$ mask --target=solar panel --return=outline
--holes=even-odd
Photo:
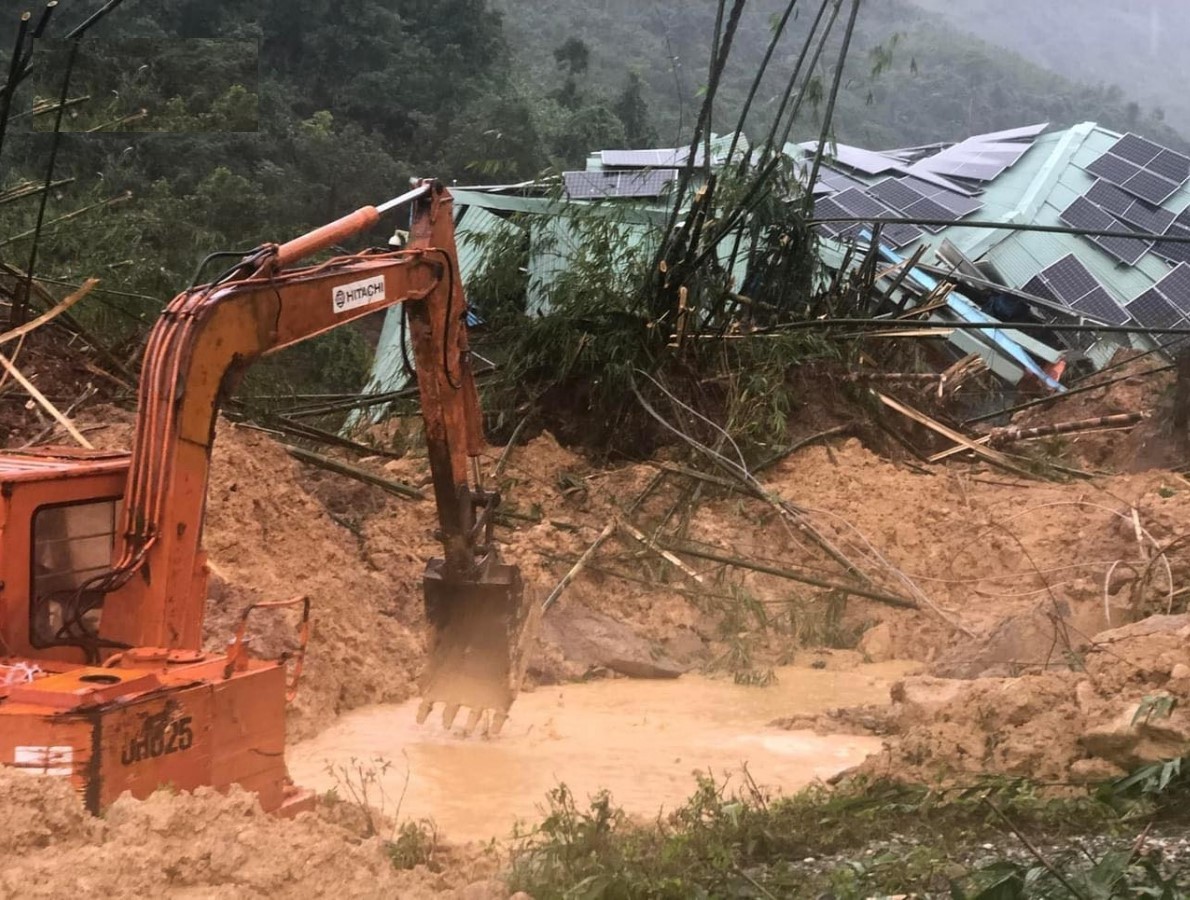
[[[1060,214],[1060,220],[1073,228],[1082,229],[1089,231],[1112,230],[1115,225],[1114,220],[1104,211],[1083,197],[1079,197]]]
[[[1175,219],[1174,214],[1168,210],[1144,202],[1135,198],[1124,191],[1102,180],[1098,180],[1084,196],[1096,205],[1137,229],[1148,233],[1159,234],[1165,233]]]
[[[1032,146],[1032,138],[1037,132],[1030,134],[1030,129],[1014,131],[1027,140],[1013,142],[1006,138],[1015,132],[1002,132],[975,136],[917,161],[907,170],[910,174],[924,177],[928,174],[988,182],[997,178],[1003,171],[1017,162]]]
[[[925,199],[923,195],[897,179],[890,178],[880,182],[868,189],[868,193],[884,203],[898,210],[905,211],[914,204]]]
[[[1021,288],[1021,292],[1053,302],[1060,302],[1058,297],[1053,293],[1040,275],[1035,276]]]
[[[1121,185],[1124,189],[1145,200],[1157,205],[1161,204],[1177,191],[1179,185],[1149,170],[1141,170]]]
[[[601,164],[608,167],[645,168],[679,168],[684,166],[688,157],[688,148],[669,148],[663,149],[629,150],[604,150],[600,152]],[[700,150],[695,159],[695,165],[702,165],[702,155]]]
[[[957,221],[958,216],[952,211],[931,199],[925,197],[907,208],[905,212],[908,217],[920,219],[933,219],[951,221]],[[922,226],[934,233],[941,231],[945,226]]]
[[[1169,328],[1178,325],[1182,320],[1181,314],[1168,303],[1154,287],[1140,295],[1125,307],[1127,313],[1138,322],[1149,328]]]
[[[899,168],[899,162],[880,153],[843,144],[832,144],[825,147],[825,155],[843,166],[871,175],[878,175]],[[811,153],[817,152],[818,142],[804,142],[798,146]]]
[[[830,198],[820,198],[815,200],[814,207],[814,214],[816,218],[843,218],[851,216],[847,210]],[[851,227],[844,223],[821,223],[816,227],[821,231],[831,237],[836,237],[846,228]]]
[[[1121,227],[1111,215],[1084,197],[1079,197],[1060,214],[1061,221],[1077,229],[1088,231],[1127,231],[1128,229]],[[1107,236],[1093,236],[1087,235],[1087,239],[1094,243],[1107,253],[1119,261],[1133,266],[1152,246],[1145,241],[1132,238]]]
[[[1186,243],[1167,241],[1159,241],[1154,244],[1153,252],[1162,258],[1172,263],[1190,263],[1190,243]],[[1190,238],[1190,228],[1176,223],[1166,232],[1167,236],[1173,236]]]
[[[958,217],[969,215],[977,211],[983,207],[983,203],[977,199],[969,196],[962,195],[914,177],[904,178],[903,183],[934,202],[945,208]]]
[[[573,199],[594,199],[610,197],[655,197],[663,193],[667,184],[675,180],[676,172],[671,169],[653,169],[649,170],[609,171],[581,171],[563,172],[563,178],[568,196]]]
[[[923,236],[923,230],[915,225],[903,224],[883,225],[881,232],[881,241],[889,244],[896,250],[917,240]]]
[[[1135,201],[1130,195],[1104,180],[1098,179],[1084,196],[1101,208],[1117,216],[1123,218]]]
[[[979,135],[975,139],[985,142],[994,142],[1035,138],[1045,131],[1049,124],[1049,122]]]
[[[1095,289],[1071,305],[1073,309],[1086,314],[1103,322],[1114,325],[1121,325],[1127,322],[1129,317],[1110,295],[1100,286]]]
[[[1153,208],[1139,200],[1133,203],[1126,215],[1120,218],[1142,231],[1154,234],[1165,234],[1175,219],[1174,213],[1160,207]]]
[[[831,204],[830,208],[838,208],[842,210],[841,216],[867,220],[897,216],[896,212],[858,189],[850,189],[833,196],[828,201],[822,201],[815,207],[816,217],[832,217],[819,213],[819,205],[824,202]],[[922,230],[913,225],[894,223],[883,225],[881,229],[881,241],[895,248],[899,248],[916,240],[922,236]],[[852,225],[839,223],[839,235],[853,236],[867,226],[863,222]]]
[[[1172,270],[1153,287],[1170,305],[1184,314],[1190,315],[1190,265],[1184,264],[1178,265]]]
[[[833,199],[851,215],[857,218],[865,218],[869,219],[887,217],[893,214],[892,210],[874,198],[857,189],[852,188],[836,195]]]
[[[1108,152],[1141,166],[1145,166],[1160,154],[1163,148],[1159,145],[1133,134],[1129,133],[1120,138]]]
[[[1180,185],[1190,178],[1190,158],[1170,150],[1163,150],[1156,158],[1145,166],[1146,169],[1171,180]]]
[[[1100,286],[1097,280],[1073,254],[1069,254],[1047,268],[1039,276],[1049,287],[1051,291],[1060,301],[1070,305],[1077,301]]]
[[[864,187],[863,183],[827,166],[822,166],[819,172],[818,181],[815,186],[815,193],[819,192],[820,185],[824,186],[831,193],[837,193],[853,187],[860,188]]]
[[[1086,171],[1117,185],[1121,185],[1140,171],[1140,167],[1110,153],[1106,153],[1086,167]]]

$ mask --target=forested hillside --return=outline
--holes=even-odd
[[[936,0],[913,0],[916,4],[945,19],[959,29],[980,35],[990,42],[1009,48],[1034,62],[1070,78],[1093,84],[1117,84],[1127,96],[1144,105],[1163,109],[1171,126],[1190,136],[1190,56],[1184,51],[1190,34],[1190,4],[1182,0]]]
[[[1048,120],[1060,125],[1092,119],[1120,128],[1134,128],[1168,140],[1176,140],[1150,110],[1131,102],[1117,89],[1097,85],[1103,72],[1096,74],[1091,85],[1076,84],[1004,51],[989,34],[989,44],[957,31],[900,0],[868,0],[860,16],[851,66],[836,115],[837,137],[872,146],[892,146],[958,138],[974,132]],[[522,63],[540,85],[557,79],[551,49],[569,38],[580,38],[590,49],[590,89],[612,91],[622,84],[627,72],[638,72],[646,85],[656,127],[667,142],[697,113],[699,89],[706,83],[706,65],[715,16],[715,3],[688,4],[677,0],[496,0],[505,15],[507,33]],[[786,6],[783,0],[758,0],[740,24],[733,61],[720,92],[715,124],[720,131],[734,128],[738,108],[771,35],[771,24]],[[749,130],[760,130],[778,103],[782,74],[790,69],[819,4],[801,4],[787,36],[780,43]],[[834,54],[828,49],[818,70],[824,72],[833,64]],[[1001,6],[998,0],[986,0],[988,11]],[[1005,28],[1013,27],[1013,17],[1005,14]],[[1035,7],[1054,8],[1054,3],[1033,3]]]

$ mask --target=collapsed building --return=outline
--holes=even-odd
[[[823,280],[854,272],[874,255],[878,263],[866,286],[880,302],[869,314],[889,318],[916,311],[916,321],[936,326],[949,348],[942,361],[975,354],[1007,387],[1023,384],[1060,392],[1066,369],[1102,369],[1120,348],[1168,352],[1182,339],[1177,330],[1190,325],[1190,157],[1134,134],[1119,134],[1092,122],[1054,131],[1043,123],[925,146],[877,151],[837,143],[826,145],[819,160],[817,142],[785,144],[784,154],[811,200]],[[623,246],[652,251],[666,232],[674,187],[684,171],[695,189],[713,172],[754,161],[758,155],[742,133],[714,136],[691,160],[688,148],[595,151],[583,170],[563,172],[559,180],[455,189],[461,270],[468,284],[479,275],[492,242],[511,239],[526,245],[524,280],[526,314],[550,313],[552,286],[578,253],[575,218],[605,214]],[[389,312],[367,393],[399,390],[406,382],[399,312]],[[750,260],[725,241],[715,249],[737,292],[748,293]],[[482,317],[485,297],[472,295],[472,303]]]

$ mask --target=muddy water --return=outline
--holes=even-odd
[[[383,780],[390,808],[409,777],[401,818],[429,817],[453,841],[507,836],[517,820],[535,820],[547,790],[564,781],[580,800],[601,788],[610,789],[615,801],[630,813],[647,816],[680,804],[693,791],[695,770],[737,774],[744,762],[758,783],[788,791],[849,768],[880,747],[880,739],[863,736],[824,736],[767,727],[776,717],[823,711],[834,706],[887,702],[889,683],[907,671],[905,663],[890,663],[840,670],[787,667],[777,670],[778,683],[764,688],[738,686],[728,681],[689,675],[673,681],[612,680],[541,688],[519,696],[501,736],[492,740],[464,739],[444,730],[436,716],[420,728],[414,721],[416,702],[365,708],[347,714],[319,736],[290,748],[287,755],[292,776],[302,786],[324,791],[336,785],[327,768],[381,757],[392,763]]]

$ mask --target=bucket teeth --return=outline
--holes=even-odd
[[[471,735],[483,716],[485,711],[481,709],[473,709],[470,714],[463,728],[463,736],[466,737]]]
[[[416,722],[420,725],[424,723],[432,711],[434,704],[432,700],[424,699],[419,706],[416,718]]]
[[[430,646],[428,664],[420,682],[423,700],[418,712],[418,723],[424,722],[435,703],[444,702],[443,726],[450,730],[461,706],[470,710],[461,734],[470,735],[490,714],[502,725],[515,698],[520,679],[524,636],[523,593],[519,572],[514,566],[491,564],[474,580],[462,581],[445,578],[440,560],[431,561],[424,580],[427,618],[430,626]]]

